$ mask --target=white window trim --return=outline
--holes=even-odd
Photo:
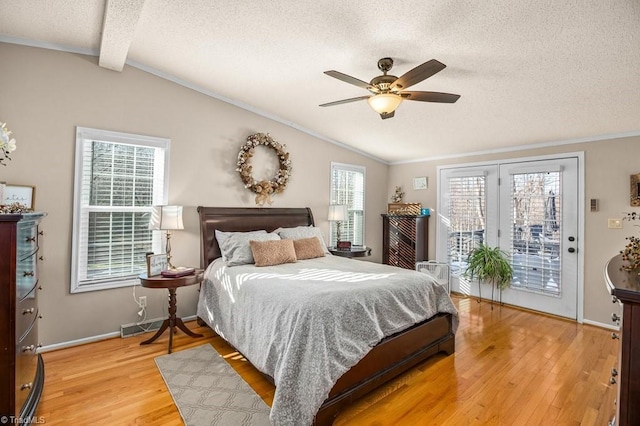
[[[366,167],[352,164],[335,162],[331,162],[329,182],[330,194],[330,204],[334,204],[332,189],[333,183],[333,172],[334,168],[339,168],[342,170],[357,172],[363,174],[363,204],[362,227],[363,225],[362,234],[362,245],[366,247],[366,181],[367,183],[366,174]],[[329,241],[330,243],[335,232],[335,228],[333,222],[330,222],[329,227]]]
[[[82,172],[84,167],[83,156],[83,145],[86,140],[97,140],[116,143],[131,144],[164,149],[165,153],[163,195],[160,204],[164,204],[168,198],[170,139],[82,127],[76,127],[76,146],[74,180],[73,230],[71,276],[71,293],[77,293],[124,287],[135,285],[139,282],[138,278],[130,277],[97,283],[89,285],[80,285],[78,274],[81,258],[80,248],[78,242],[80,237],[82,192]],[[127,211],[127,207],[115,207],[111,210],[118,210]],[[153,238],[157,240],[158,250],[160,247],[160,239],[159,234]],[[156,244],[154,240],[154,248]]]

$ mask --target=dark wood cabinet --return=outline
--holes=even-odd
[[[612,338],[620,340],[620,347],[618,365],[612,366],[610,383],[617,387],[617,402],[615,406],[616,413],[615,418],[610,424],[618,426],[640,425],[640,367],[640,277],[637,271],[626,271],[621,268],[623,264],[622,257],[618,255],[610,260],[605,269],[606,284],[611,293],[614,304],[622,304],[622,316],[615,312],[612,313],[612,322],[620,324],[620,333],[613,333]]]
[[[423,215],[394,215],[382,214],[383,224],[383,263],[408,269],[415,269],[415,262],[428,260],[428,222],[429,216]]]
[[[34,416],[44,385],[44,365],[41,355],[37,353],[38,345],[38,321],[40,317],[37,300],[40,287],[38,271],[40,234],[39,229],[40,220],[44,217],[44,213],[31,213],[27,214],[0,214],[0,416],[14,417],[13,423],[30,423]]]

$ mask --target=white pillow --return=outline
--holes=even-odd
[[[280,238],[276,233],[266,233],[266,231],[260,232],[249,232],[243,233],[239,232],[231,233],[223,238],[223,243],[219,243],[223,261],[229,266],[234,266],[246,264],[253,264],[254,260],[249,241],[262,241],[279,240]]]
[[[299,227],[285,228],[278,228],[273,232],[276,233],[280,236],[281,239],[290,239],[295,240],[316,237],[319,239],[322,246],[323,252],[326,254],[330,254],[324,241],[323,236],[319,228],[312,226],[297,226]]]
[[[231,236],[231,235],[236,234],[262,234],[266,233],[266,230],[261,230],[245,232],[227,232],[216,230],[215,231],[215,237],[218,243],[219,247],[222,247],[223,242]]]

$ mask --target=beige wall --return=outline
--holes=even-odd
[[[607,260],[618,253],[626,245],[625,236],[638,235],[640,229],[627,222],[623,222],[624,229],[607,229],[607,218],[621,218],[624,212],[639,210],[629,206],[629,175],[640,172],[640,136],[585,143],[565,145],[546,148],[508,153],[396,165],[390,167],[387,191],[389,196],[394,192],[396,186],[402,186],[405,190],[405,202],[420,202],[425,206],[436,208],[437,184],[437,166],[478,162],[503,159],[529,157],[568,152],[584,152],[585,162],[585,183],[584,192],[585,198],[584,249],[584,320],[611,326],[610,316],[614,309],[604,285],[603,276],[603,267]],[[412,186],[413,177],[429,176],[429,190],[413,191]],[[435,219],[431,217],[429,250],[431,258],[435,258]],[[599,199],[599,211],[594,213],[588,210],[590,198]]]
[[[94,57],[0,43],[0,121],[7,122],[19,145],[7,167],[0,167],[0,181],[37,186],[36,209],[49,213],[42,226],[45,233],[42,250],[45,258],[41,270],[42,291],[39,297],[44,319],[39,327],[42,344],[50,345],[118,331],[120,325],[137,321],[137,308],[129,288],[74,294],[69,293],[74,165],[75,130],[78,126],[171,138],[169,202],[185,206],[185,230],[174,233],[172,244],[174,263],[180,265],[199,265],[199,242],[196,206],[255,206],[252,193],[244,188],[235,170],[238,150],[249,134],[266,131],[287,147],[293,161],[293,174],[286,191],[274,197],[273,207],[311,207],[318,226],[328,235],[329,175],[331,161],[366,166],[366,243],[373,247],[372,261],[380,261],[381,243],[381,222],[379,213],[385,210],[388,166],[260,116],[128,66],[121,73],[99,68]],[[164,317],[166,310],[166,292],[137,287],[137,295],[148,295],[149,318]],[[197,294],[195,286],[178,291],[178,315],[195,315]]]
[[[41,308],[45,318],[41,325],[41,342],[50,345],[118,331],[121,324],[135,322],[137,309],[130,288],[75,294],[69,294],[75,129],[79,126],[171,138],[169,202],[185,205],[185,230],[174,234],[172,246],[175,264],[196,266],[199,261],[199,242],[196,206],[253,206],[253,194],[243,188],[235,169],[237,152],[249,134],[265,131],[287,146],[293,160],[293,176],[286,191],[275,197],[273,207],[312,207],[318,227],[328,234],[327,214],[330,161],[363,165],[367,168],[366,197],[366,243],[373,248],[372,261],[381,261],[381,214],[397,184],[404,187],[406,202],[420,202],[425,206],[436,208],[436,168],[440,165],[578,151],[585,151],[586,180],[585,199],[600,199],[600,212],[586,214],[585,234],[584,315],[587,320],[608,324],[612,308],[602,282],[603,263],[624,245],[624,237],[638,231],[625,223],[625,230],[607,230],[607,220],[629,210],[629,175],[639,171],[640,138],[628,138],[495,155],[388,166],[252,113],[128,66],[120,73],[99,68],[94,57],[0,43],[0,121],[7,122],[19,144],[8,167],[0,167],[0,181],[37,186],[36,208],[49,214],[42,225],[45,232],[43,250]],[[149,318],[163,317],[166,311],[166,293],[138,288],[136,294],[149,296]],[[197,296],[195,288],[180,289],[178,296],[179,316],[194,315]],[[412,178],[418,176],[429,177],[429,190],[412,191]],[[435,226],[433,218],[430,225],[430,258],[435,258]]]

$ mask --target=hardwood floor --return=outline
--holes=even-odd
[[[460,313],[460,325],[456,337],[456,353],[451,356],[437,355],[348,407],[336,420],[335,425],[605,425],[612,415],[615,388],[609,384],[610,370],[617,363],[617,341],[611,340],[611,331],[495,304],[492,311],[489,302],[453,296]],[[154,363],[154,357],[167,353],[168,333],[166,333],[153,344],[138,346],[149,334],[123,339],[117,338],[67,349],[44,353],[46,376],[44,394],[37,413],[49,425],[69,424],[96,425],[144,424],[157,425],[182,425],[181,418]],[[173,344],[174,352],[210,342],[270,406],[275,389],[252,366],[211,330],[191,322],[186,325],[205,337],[194,339],[178,332]]]

